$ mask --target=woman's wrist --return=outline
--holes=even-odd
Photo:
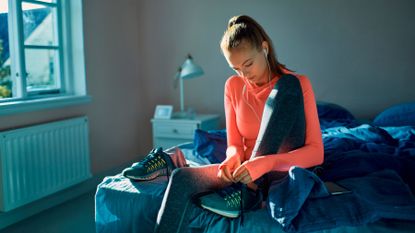
[[[232,167],[233,165],[234,164],[241,160],[239,159],[237,154],[231,156],[227,156],[227,158],[219,165],[219,169],[223,169],[223,167],[227,166]]]
[[[219,165],[219,169],[223,169],[225,166],[229,166],[227,167],[232,170],[234,169],[241,164],[241,157],[239,153],[237,148],[233,146],[229,147],[228,146],[226,153],[226,159]]]
[[[266,173],[272,171],[275,166],[276,168],[276,163],[278,163],[278,161],[270,161],[270,157],[265,156],[261,156],[245,162],[244,164],[249,173],[251,177],[254,181]]]
[[[234,146],[229,146],[226,151],[226,157],[229,158],[230,158],[238,156],[240,160],[241,161],[243,161],[244,153],[244,152],[241,148]]]

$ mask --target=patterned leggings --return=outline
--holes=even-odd
[[[298,78],[292,75],[283,75],[278,81],[267,100],[264,110],[257,140],[251,158],[264,155],[285,152],[295,149],[304,145],[305,137],[305,122],[303,96],[302,90]],[[191,202],[191,198],[194,194],[214,189],[221,189],[231,184],[217,177],[219,164],[215,164],[198,167],[184,167],[185,160],[181,152],[177,149],[171,153],[171,157],[178,168],[174,170],[170,178],[158,215],[154,233],[161,233],[185,232],[188,219],[188,211],[186,211]],[[275,176],[271,171],[256,181],[260,188],[267,189],[269,183]]]

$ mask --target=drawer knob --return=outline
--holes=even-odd
[[[177,129],[173,129],[173,133],[178,133],[178,130]]]

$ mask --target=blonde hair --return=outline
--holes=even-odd
[[[260,24],[259,24],[252,18],[248,16],[244,15],[235,16],[230,19],[228,23],[227,29],[225,31],[220,43],[220,46],[222,50],[226,49],[227,50],[238,47],[243,41],[245,41],[258,50],[262,49],[262,44],[265,40],[267,42],[269,47],[267,53],[267,58],[270,69],[272,73],[278,75],[282,75],[285,73],[284,70],[288,70],[285,65],[278,62],[276,54],[273,46],[272,41]]]

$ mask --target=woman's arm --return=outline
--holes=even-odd
[[[244,149],[243,138],[241,135],[237,126],[236,114],[235,110],[237,97],[233,96],[237,93],[233,88],[239,83],[235,82],[235,77],[230,77],[225,84],[225,91],[224,102],[226,122],[227,138],[227,143],[228,147],[232,150],[236,150],[236,153],[231,153],[227,152],[227,156],[231,154],[240,156],[241,161],[245,158],[244,153]]]
[[[240,166],[245,157],[244,150],[243,140],[237,126],[235,109],[236,101],[234,88],[235,82],[232,84],[234,78],[232,77],[226,81],[225,86],[224,102],[226,122],[227,136],[227,143],[228,147],[226,152],[227,158],[223,161],[219,167],[219,171],[218,176],[224,176],[232,181],[232,173],[236,168]]]

